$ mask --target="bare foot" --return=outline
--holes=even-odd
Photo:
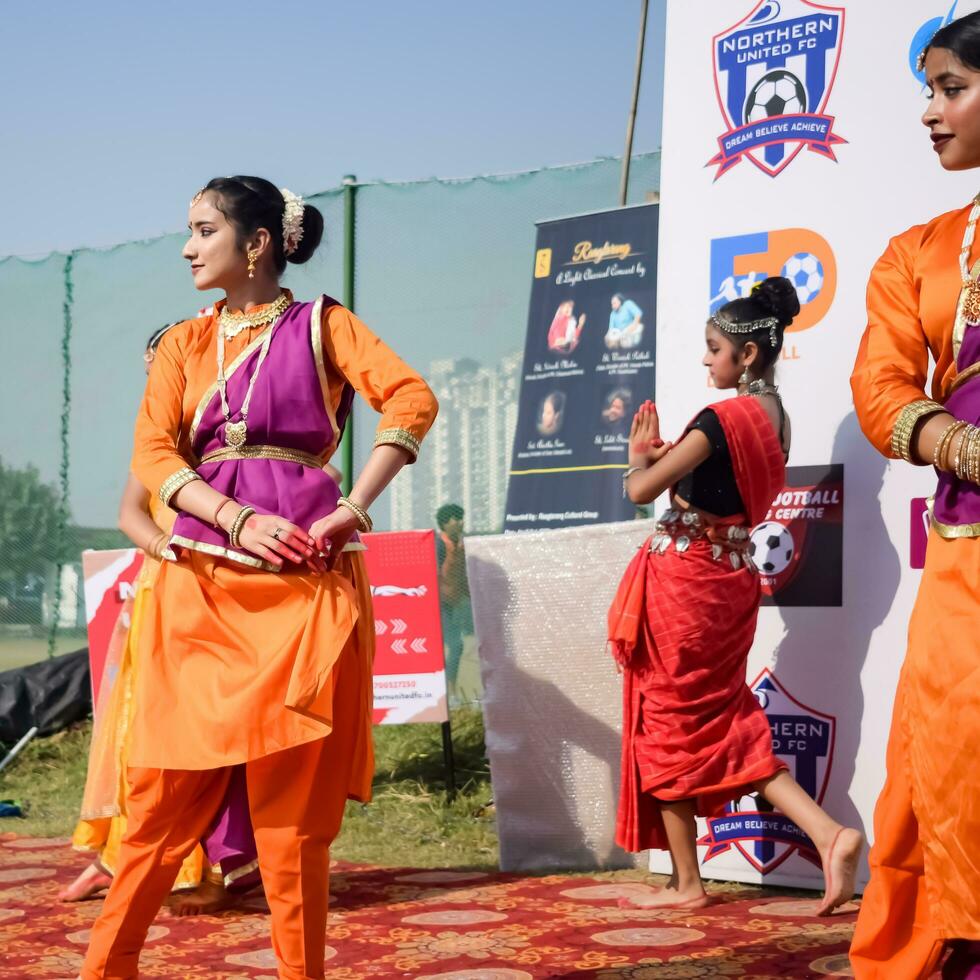
[[[228,908],[234,904],[235,898],[219,883],[204,880],[197,888],[192,891],[176,895],[171,899],[170,906],[172,913],[177,916],[191,916],[211,914]]]
[[[655,892],[647,894],[638,894],[619,899],[618,905],[623,908],[663,908],[694,909],[706,907],[711,902],[710,898],[700,884],[680,890],[670,885]]]
[[[113,879],[96,863],[92,863],[82,871],[72,884],[58,892],[57,899],[63,902],[74,902],[83,901],[93,897],[102,891],[110,887]]]
[[[865,843],[864,835],[858,830],[851,828],[842,828],[833,839],[826,853],[821,854],[826,885],[825,896],[817,912],[817,916],[828,916],[838,907],[850,900],[854,895],[858,862]]]

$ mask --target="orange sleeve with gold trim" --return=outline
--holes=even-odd
[[[158,348],[148,378],[144,394],[136,420],[131,470],[152,496],[157,496],[166,504],[180,486],[198,477],[178,450],[182,422],[183,400],[186,382],[179,342],[180,327],[174,327],[165,335]],[[167,492],[161,493],[164,487],[174,487]]]
[[[335,304],[324,312],[322,336],[324,352],[329,362],[381,416],[375,445],[389,443],[402,446],[415,457],[420,443],[434,421],[438,410],[437,399],[423,378],[403,361],[346,308]]]
[[[912,267],[913,251],[921,237],[922,227],[916,227],[892,239],[887,249],[873,268],[867,290],[868,320],[851,377],[851,385],[856,413],[863,432],[875,447],[888,458],[896,458],[891,445],[892,431],[901,412],[913,402],[928,398],[925,390],[929,361],[929,345],[920,319],[918,290],[915,284]]]

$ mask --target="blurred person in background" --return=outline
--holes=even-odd
[[[463,536],[464,510],[457,504],[449,503],[440,507],[436,515],[438,530],[436,543],[439,581],[440,601],[446,657],[447,682],[451,693],[455,693],[461,660],[464,650],[465,636],[473,635],[473,622],[465,560],[465,552]]]

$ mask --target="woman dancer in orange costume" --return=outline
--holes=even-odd
[[[974,241],[980,197],[972,205],[942,215],[895,237],[872,271],[868,289],[868,322],[851,381],[856,410],[864,432],[880,453],[919,465],[934,464],[938,477],[925,565],[910,623],[907,652],[897,691],[887,754],[887,778],[875,810],[870,882],[863,901],[850,954],[854,975],[862,980],[916,980],[930,976],[948,945],[954,950],[942,969],[945,978],[980,978],[980,785],[975,758],[978,739],[977,674],[980,663],[978,588],[980,584],[980,275],[980,255]],[[930,97],[923,119],[945,170],[980,168],[980,13],[958,19],[937,33],[923,55]],[[926,395],[930,359],[936,364]]]
[[[140,676],[129,771],[129,822],[115,879],[93,930],[82,978],[136,978],[141,943],[183,857],[193,849],[235,779],[244,779],[263,883],[272,913],[272,939],[282,980],[323,977],[330,844],[339,829],[347,798],[369,798],[373,763],[371,740],[373,617],[357,532],[371,529],[367,509],[404,464],[412,461],[437,409],[429,387],[348,311],[329,297],[299,304],[278,284],[287,261],[305,262],[323,234],[319,211],[259,177],[213,179],[192,201],[185,253],[198,289],[222,288],[226,295],[211,314],[176,326],[161,343],[137,421],[132,470],[144,485],[179,512],[170,543],[177,560],[163,563],[148,606],[140,642],[149,653]],[[347,498],[323,469],[347,420],[355,389],[383,414],[374,449]]]
[[[707,322],[705,360],[716,389],[736,389],[740,397],[716,403],[698,414],[675,447],[661,442],[656,409],[647,402],[634,417],[625,487],[632,502],[646,505],[670,488],[671,506],[630,564],[609,614],[609,637],[614,655],[624,674],[624,724],[617,843],[626,850],[669,849],[674,869],[668,887],[648,897],[623,900],[633,906],[695,909],[710,904],[700,874],[696,845],[695,816],[721,816],[728,802],[754,790],[806,831],[822,859],[827,889],[818,914],[828,914],[852,897],[863,835],[832,820],[796,782],[773,752],[769,721],[746,683],[746,662],[754,637],[761,594],[759,579],[746,554],[750,528],[761,521],[783,485],[791,432],[772,378],[786,328],[800,309],[795,289],[784,277],[766,279],[749,297],[727,303]]]

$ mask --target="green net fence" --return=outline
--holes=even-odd
[[[174,234],[100,250],[82,249],[33,261],[12,257],[0,261],[0,358],[7,381],[0,389],[0,629],[0,670],[85,645],[86,612],[79,554],[85,549],[127,546],[116,527],[118,504],[130,458],[133,420],[144,382],[142,354],[147,337],[160,325],[190,316],[217,297],[195,292],[180,252],[184,235]],[[437,508],[449,502],[463,507],[466,533],[493,533],[502,527],[508,466],[514,427],[537,220],[615,207],[621,162],[605,160],[503,176],[356,185],[355,310],[392,348],[427,377],[440,399],[441,413],[416,465],[403,471],[372,510],[378,530],[434,527]],[[344,191],[339,187],[309,198],[326,217],[326,240],[310,264],[288,270],[286,283],[300,299],[323,292],[343,298]],[[659,152],[632,158],[630,203],[640,203],[659,190]],[[355,472],[370,450],[377,420],[362,402],[353,416]]]

